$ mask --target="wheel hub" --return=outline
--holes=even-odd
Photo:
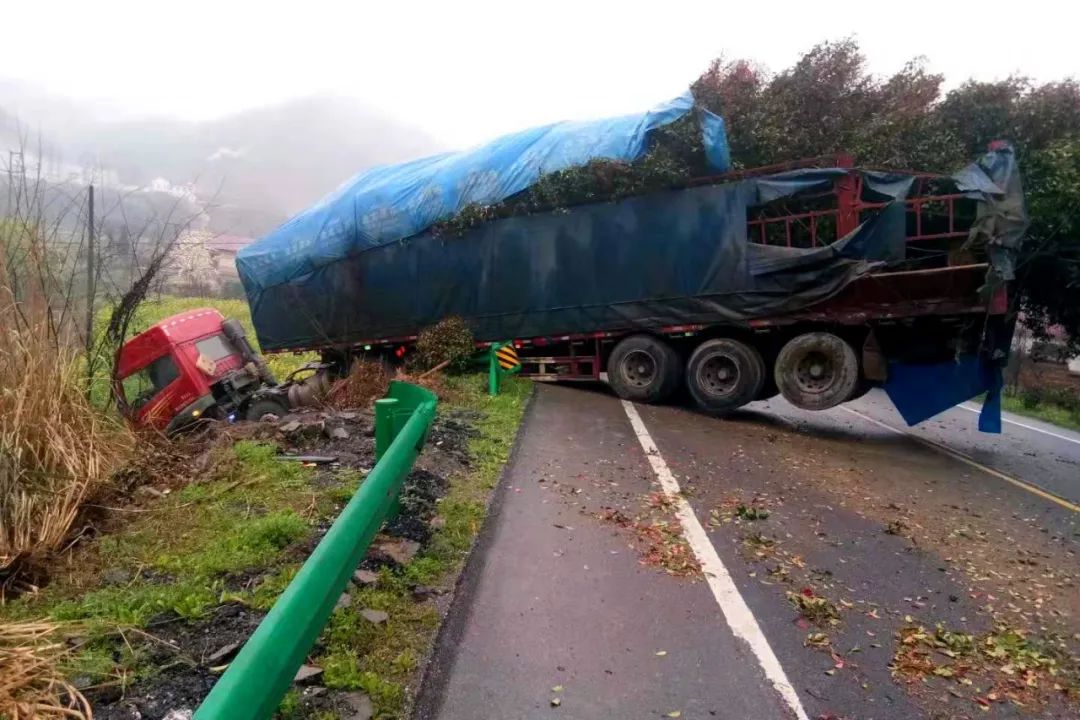
[[[739,368],[733,359],[725,355],[718,354],[711,357],[701,364],[698,374],[698,385],[711,395],[722,396],[732,393],[739,384]]]
[[[657,364],[654,358],[648,353],[642,350],[634,350],[627,354],[622,363],[622,374],[629,385],[639,388],[647,387],[654,382],[657,374]]]
[[[805,354],[796,365],[794,376],[796,382],[802,391],[810,393],[816,393],[823,392],[831,386],[835,378],[835,369],[831,358],[824,353],[817,351],[812,351]]]

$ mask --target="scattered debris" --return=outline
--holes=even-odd
[[[641,564],[659,567],[669,574],[681,577],[698,577],[701,572],[700,564],[682,534],[682,526],[674,516],[674,499],[662,492],[654,492],[646,496],[644,510],[633,519],[620,509],[606,508],[595,514],[596,518],[632,532],[635,540],[635,546],[641,557]]]
[[[903,520],[896,519],[888,522],[884,529],[884,533],[889,535],[902,536],[907,527]]]
[[[752,506],[739,505],[736,511],[736,517],[744,520],[751,521],[763,520],[769,518],[769,511],[764,509]]]
[[[402,566],[410,562],[419,550],[420,543],[410,540],[385,538],[374,542],[367,556],[374,562]]]
[[[223,646],[209,655],[205,659],[205,664],[213,666],[217,665],[231,657],[243,644],[239,642],[233,642]]]
[[[354,572],[352,576],[352,581],[359,586],[367,586],[376,584],[379,579],[379,573],[365,569],[359,569]]]
[[[374,715],[374,707],[370,697],[365,693],[356,691],[344,693],[339,696],[346,707],[345,712],[340,715],[341,720],[370,720]]]
[[[810,622],[817,624],[838,625],[840,620],[838,607],[826,598],[816,594],[812,588],[804,587],[800,592],[787,591],[786,595],[790,603],[796,607],[803,618]]]
[[[319,465],[335,463],[339,460],[337,456],[314,455],[280,455],[275,458],[282,461],[293,461],[303,463],[309,463]]]
[[[294,683],[301,684],[310,681],[319,676],[324,672],[323,668],[311,665],[303,664],[297,671],[294,677]]]
[[[360,613],[363,618],[375,625],[381,625],[388,621],[389,615],[384,611],[368,608],[364,608]]]
[[[1037,703],[1052,694],[1073,694],[1080,688],[1080,659],[1068,652],[1066,641],[1035,638],[1025,632],[1001,625],[982,635],[951,631],[939,624],[932,631],[917,625],[904,626],[896,635],[898,645],[890,667],[895,677],[909,683],[935,677],[946,679],[977,694],[980,687],[990,686],[985,695],[972,694],[971,699],[978,704],[988,707],[991,702],[1009,702],[1022,707]]]

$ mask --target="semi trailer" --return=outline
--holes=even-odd
[[[491,162],[491,148],[468,154],[489,164],[487,176],[472,165],[466,181],[440,185],[449,165],[446,156],[364,173],[237,256],[259,343],[265,352],[320,352],[323,362],[304,388],[346,371],[357,357],[394,363],[408,357],[421,329],[452,315],[465,319],[481,348],[512,340],[527,377],[549,381],[607,381],[620,398],[663,403],[684,388],[702,410],[720,414],[777,394],[806,410],[828,409],[882,385],[911,424],[981,393],[989,394],[980,428],[994,430],[995,395],[1012,336],[1010,297],[1014,261],[1026,224],[1020,177],[1011,146],[997,142],[977,161],[951,175],[857,166],[850,156],[838,155],[699,178],[663,190],[491,220],[450,235],[433,227],[434,219],[477,199],[476,185],[485,183],[491,201],[521,191],[504,173],[518,171],[537,144],[517,142],[513,164]],[[254,399],[288,402],[288,392],[261,375],[257,361],[248,359],[238,367],[255,379],[244,391],[208,392],[226,400],[231,413],[256,414]],[[192,361],[183,367],[214,379]]]

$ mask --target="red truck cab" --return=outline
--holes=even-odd
[[[237,412],[250,412],[256,404],[260,410],[281,414],[287,410],[287,400],[271,392],[276,384],[262,361],[251,349],[239,324],[212,308],[200,308],[164,319],[125,343],[119,354],[117,375],[128,417],[135,423],[173,432],[203,417],[234,419]]]

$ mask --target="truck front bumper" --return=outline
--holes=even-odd
[[[215,401],[212,395],[208,394],[199,398],[182,409],[174,416],[167,426],[165,431],[168,436],[180,431],[203,417],[207,410],[215,405]]]

